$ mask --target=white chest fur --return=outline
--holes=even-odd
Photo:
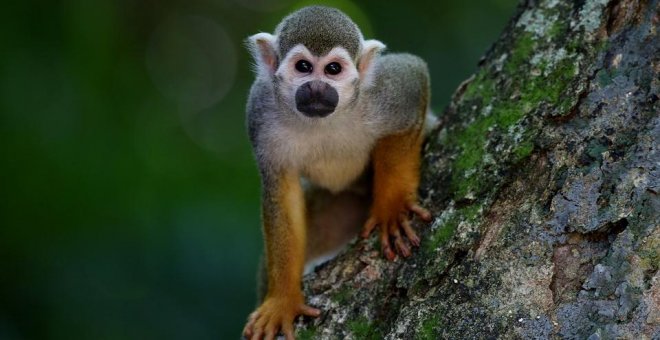
[[[273,131],[278,131],[273,140],[276,155],[281,166],[296,170],[314,184],[335,192],[343,190],[355,181],[365,170],[370,159],[370,153],[376,141],[376,136],[370,132],[364,122],[345,116],[343,117],[335,117],[311,124],[293,124],[289,126],[283,126]]]

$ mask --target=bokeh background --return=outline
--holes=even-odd
[[[0,11],[0,190],[0,339],[235,339],[255,302],[255,272],[262,245],[259,223],[259,181],[244,127],[244,104],[252,77],[249,56],[242,43],[248,35],[261,31],[271,32],[280,19],[293,9],[314,3],[332,5],[344,10],[362,27],[366,38],[379,38],[393,51],[410,51],[428,60],[432,74],[434,111],[441,112],[457,85],[474,71],[477,61],[500,34],[517,3],[513,0],[413,1],[387,2],[382,0],[313,2],[264,0],[51,0],[5,2]]]

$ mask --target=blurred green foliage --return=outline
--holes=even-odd
[[[432,73],[434,111],[441,112],[455,87],[472,73],[479,58],[497,37],[515,8],[515,0],[423,1],[387,2],[239,0],[99,1],[63,0],[6,2],[0,14],[0,145],[2,149],[0,223],[0,339],[10,339],[237,338],[246,316],[254,306],[255,270],[261,247],[259,220],[259,182],[244,128],[244,104],[252,77],[249,57],[243,46],[243,38],[259,31],[270,31],[292,9],[317,2],[342,8],[362,26],[366,37],[381,39],[393,51],[410,51],[428,60]]]

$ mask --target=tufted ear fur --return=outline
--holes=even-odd
[[[377,57],[386,47],[383,43],[377,40],[365,40],[362,45],[362,49],[358,61],[358,71],[360,75],[360,78],[365,79],[369,78]]]
[[[249,37],[247,40],[247,44],[256,64],[256,71],[259,75],[272,76],[277,68],[277,55],[275,49],[275,45],[276,37],[268,33],[259,33]]]

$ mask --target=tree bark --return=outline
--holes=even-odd
[[[307,301],[325,312],[319,319],[300,321],[297,332],[300,338],[341,338],[436,339],[499,338],[660,339],[660,246],[659,155],[660,119],[658,105],[660,40],[657,35],[659,0],[530,0],[522,4],[501,37],[480,62],[478,71],[458,88],[437,129],[430,136],[425,144],[420,197],[436,218],[431,225],[416,223],[425,240],[411,258],[389,262],[380,255],[377,238],[356,241],[342,254],[304,278]]]

